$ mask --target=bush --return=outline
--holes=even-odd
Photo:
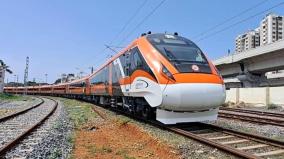
[[[267,109],[275,109],[279,106],[278,105],[271,103],[272,104],[268,104]]]

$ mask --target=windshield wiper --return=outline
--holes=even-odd
[[[164,51],[165,51],[167,56],[169,57],[167,58],[175,58],[175,57],[172,52],[168,50],[164,47],[163,46]]]
[[[195,63],[201,63],[206,64],[206,62],[202,61],[186,60],[182,59],[169,59],[170,61],[181,62]]]

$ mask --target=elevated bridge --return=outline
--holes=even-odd
[[[239,53],[235,53],[218,59],[213,62],[216,66],[225,80],[228,79],[234,79],[234,78],[238,79],[243,87],[251,87],[260,86],[264,84],[270,82],[265,75],[265,73],[272,71],[280,70],[284,69],[284,39],[276,42],[253,49]],[[231,80],[226,80],[229,81]]]

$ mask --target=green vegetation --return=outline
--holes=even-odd
[[[55,148],[49,157],[49,159],[56,159],[61,157],[61,151],[56,148]]]
[[[88,150],[88,152],[92,154],[93,155],[95,155],[97,152],[98,151],[95,145],[90,145],[86,147]]]
[[[229,102],[227,102],[220,106],[225,107],[230,107],[235,105],[235,103],[233,102],[227,101]]]
[[[74,133],[71,133],[73,134],[69,134],[67,137],[67,141],[71,144],[74,145],[75,140],[74,139]]]
[[[30,100],[30,97],[26,96],[18,95],[3,93],[0,93],[0,101],[4,100],[7,101],[15,101],[26,100]]]
[[[107,146],[103,146],[102,149],[103,152],[110,153],[112,152],[112,149],[111,148]]]
[[[116,155],[123,155],[123,156],[127,154],[128,153],[127,150],[123,149],[122,150],[118,150],[115,154]]]
[[[124,154],[124,159],[135,159],[135,157],[131,157],[126,154],[125,156]]]
[[[114,151],[108,146],[103,146],[100,148],[97,147],[93,144],[91,145],[86,146],[87,149],[89,153],[92,153],[90,154],[95,155],[97,153],[111,153]]]
[[[89,123],[90,122],[95,118],[96,118],[97,114],[92,110],[92,104],[84,102],[82,102],[75,100],[66,99],[60,98],[61,102],[62,100],[67,111],[69,117],[74,124],[75,128],[76,129],[80,128],[85,124]]]
[[[269,105],[268,103],[267,109],[275,109],[279,106],[278,105],[271,103]]]
[[[132,120],[130,118],[120,115],[119,116],[116,120],[116,122],[117,122],[119,126],[123,126],[130,122]]]
[[[116,155],[123,156],[123,159],[135,159],[135,157],[130,157],[128,153],[129,153],[127,150],[123,149],[122,150],[118,150],[115,154]]]

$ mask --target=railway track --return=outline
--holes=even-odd
[[[236,112],[247,113],[259,115],[269,116],[273,117],[277,117],[284,118],[284,113],[282,113],[269,112],[263,111],[253,110],[247,109],[233,108],[229,108],[221,107],[220,110],[231,111]]]
[[[142,119],[137,117],[131,114],[130,116],[136,120],[142,121],[162,129],[165,129],[173,132],[187,137],[201,142],[229,153],[235,155],[239,157],[251,159],[260,159],[273,157],[278,158],[284,158],[284,142],[275,140],[269,138],[237,131],[232,130],[210,124],[202,123],[193,123],[173,125],[165,125],[160,123],[160,122]],[[106,117],[105,115],[94,107],[93,106],[93,110],[99,114],[104,120]],[[109,110],[114,111],[118,113],[129,116],[128,114],[122,111],[118,111],[111,109]]]
[[[17,146],[23,139],[27,137],[40,126],[53,114],[56,109],[58,104],[55,100],[48,98],[44,97],[46,98],[42,98],[42,102],[34,106],[19,112],[4,117],[0,119],[0,158],[4,158],[5,154],[10,151],[13,147]],[[47,102],[53,102],[52,106]]]
[[[40,102],[37,104],[27,108],[13,113],[2,117],[0,118],[0,122],[5,121],[9,119],[17,116],[21,114],[25,113],[30,110],[35,108],[43,104],[44,102],[42,98],[38,98],[40,99]]]
[[[262,124],[266,124],[284,127],[284,114],[280,113],[265,112],[252,110],[245,109],[229,108],[221,108],[218,114],[218,117],[231,119],[235,119],[249,122]]]
[[[232,130],[209,124],[201,123],[194,123],[192,124],[181,124],[176,126],[166,127],[165,128],[172,131],[182,135],[199,141],[230,153],[243,158],[253,159],[268,158],[274,157],[277,158],[284,158],[284,142],[279,141],[264,137]]]

